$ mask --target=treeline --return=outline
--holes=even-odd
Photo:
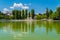
[[[56,20],[60,20],[60,7],[57,7],[56,12],[55,10],[54,13],[52,9],[49,10],[48,8],[46,8],[46,12],[42,14],[41,13],[37,14],[36,19],[51,19]]]
[[[12,10],[12,14],[11,12],[2,13],[0,10],[0,19],[26,19],[30,17],[33,19],[34,19],[35,13],[34,9],[33,9],[30,11],[26,10],[28,9],[24,9],[22,10]]]
[[[24,10],[14,10],[12,11],[13,17],[13,19],[27,19],[27,17],[32,17],[30,18],[34,19],[34,14],[35,16],[34,9],[30,10],[32,11],[29,11],[26,9]]]
[[[5,14],[0,11],[0,19],[28,19],[28,18],[40,20],[41,19],[49,19],[60,20],[60,7],[57,7],[56,11],[54,13],[52,9],[48,10],[50,9],[46,8],[46,12],[44,13],[40,13],[36,14],[34,9],[31,9],[29,12],[27,9],[19,10],[12,10],[12,13],[9,12],[5,13]]]

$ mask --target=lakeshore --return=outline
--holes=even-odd
[[[0,20],[0,22],[16,22],[23,21],[60,21],[60,20],[59,20],[47,19],[35,20],[31,19],[31,20],[30,19],[26,20],[28,19],[22,20],[8,20],[2,19],[4,20]]]

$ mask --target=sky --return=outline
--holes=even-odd
[[[24,9],[28,9],[29,10],[34,9],[35,11],[35,13],[44,13],[46,9],[46,8],[51,9],[54,11],[56,10],[56,8],[60,6],[60,0],[0,0],[0,11],[1,11],[5,13],[6,11],[10,11],[15,9],[19,10]]]

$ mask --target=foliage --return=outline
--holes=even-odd
[[[41,15],[36,15],[36,19],[39,20],[41,19]]]
[[[28,12],[27,8],[26,10],[25,8],[25,18],[27,18]]]
[[[56,12],[51,15],[50,16],[51,19],[57,18],[58,14]]]
[[[48,8],[46,8],[46,12],[47,20],[49,17],[49,13]]]
[[[31,11],[32,19],[34,19],[34,14],[35,16],[34,10],[33,8]]]
[[[58,18],[60,18],[60,7],[57,7],[57,10],[56,10],[58,14]]]
[[[26,10],[28,9],[18,10],[12,10],[12,16],[10,15],[6,15],[10,13],[8,12],[5,14],[0,11],[0,19],[27,19],[27,16],[29,18],[30,16],[33,20],[35,18],[39,20],[42,19],[60,19],[60,7],[57,7],[56,11],[54,13],[52,9],[48,10],[48,8],[46,8],[46,12],[42,14],[42,13],[37,14],[39,15],[35,14],[35,10],[33,9],[31,9],[31,11]]]
[[[46,14],[42,14],[41,18],[44,19],[48,18],[47,17]]]

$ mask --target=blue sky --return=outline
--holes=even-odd
[[[9,10],[13,10],[9,7],[13,7],[14,5],[14,3],[19,4],[20,3],[27,6],[29,9],[27,10],[31,10],[32,8],[35,9],[35,13],[44,13],[46,8],[48,7],[48,9],[52,9],[54,12],[59,5],[60,7],[60,0],[0,0],[0,11],[3,11],[4,9],[7,10],[5,9]],[[20,7],[16,8],[16,7],[13,9],[22,9]],[[24,5],[24,7],[25,7],[25,6]]]

